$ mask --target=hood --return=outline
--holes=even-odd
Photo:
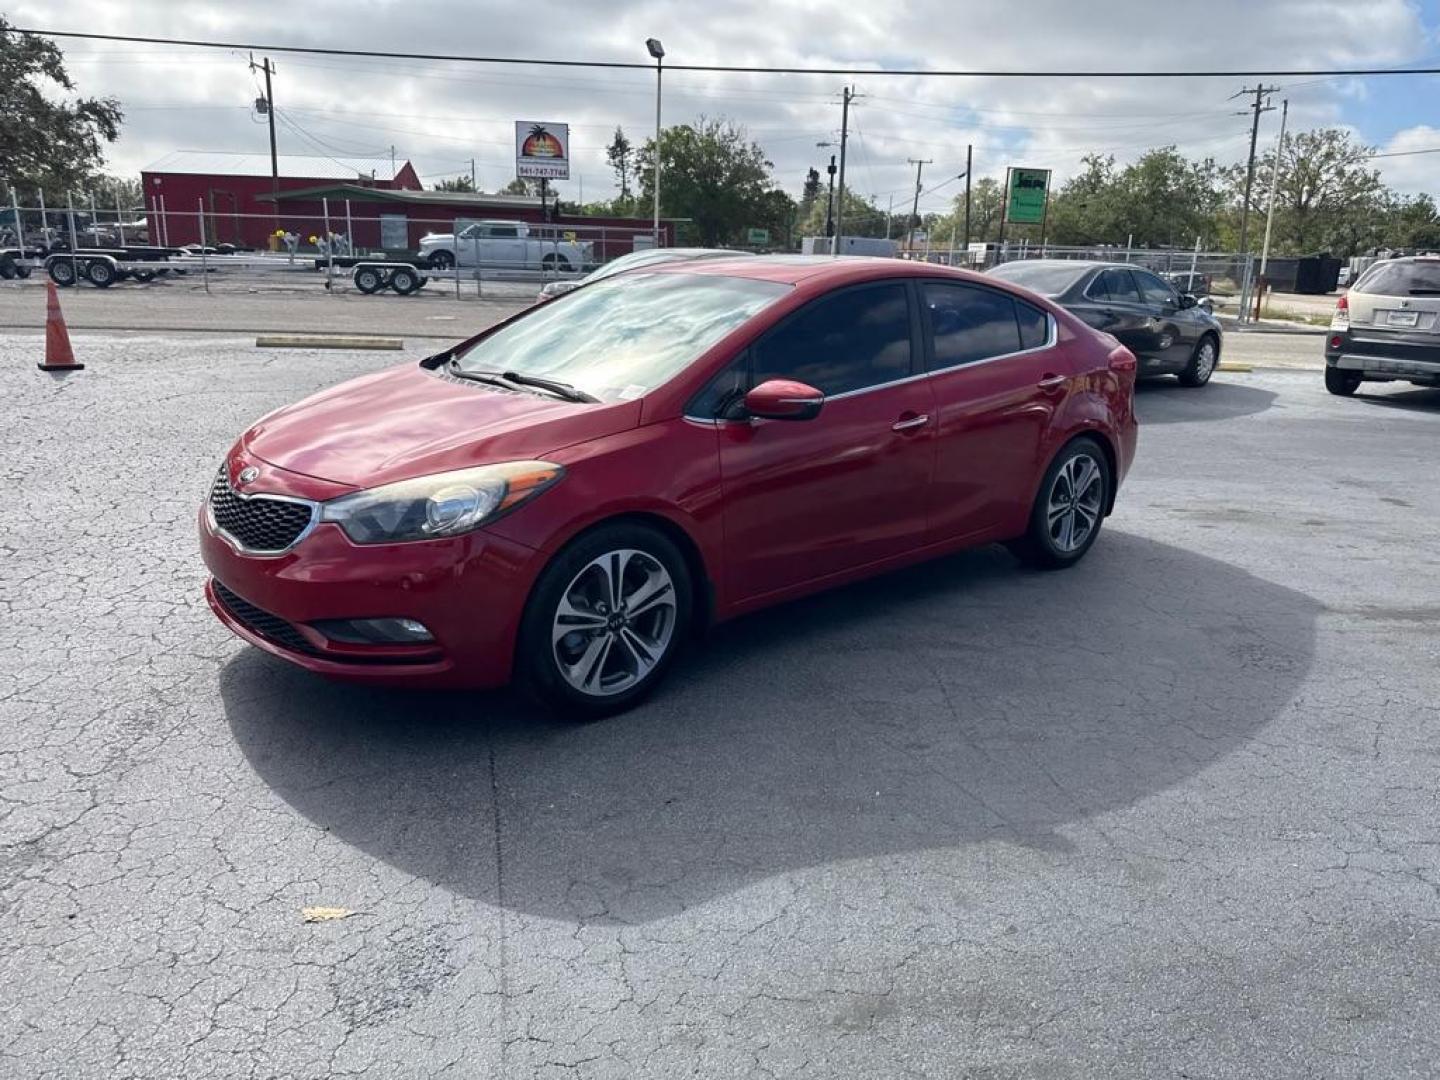
[[[420,241],[422,244],[429,241],[454,240],[454,233],[427,233],[422,236]]]
[[[241,444],[249,453],[279,468],[355,487],[370,487],[406,478],[482,464],[540,458],[560,448],[632,428],[640,422],[641,400],[611,404],[573,403],[527,393],[515,393],[439,375],[412,363],[341,384],[262,418],[242,437]]]

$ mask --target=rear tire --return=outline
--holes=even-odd
[[[389,285],[398,295],[408,295],[419,288],[419,276],[413,269],[401,268],[394,271],[390,276]]]
[[[1201,337],[1186,367],[1179,375],[1179,380],[1183,386],[1194,388],[1207,384],[1218,365],[1219,344],[1214,335],[1207,333]]]
[[[96,288],[109,288],[118,278],[118,270],[108,262],[102,259],[93,259],[85,269],[85,276]]]
[[[156,276],[156,272],[152,270],[136,270],[131,273],[135,281],[142,283],[147,283],[153,280]]]
[[[1325,370],[1325,384],[1327,391],[1334,395],[1348,397],[1353,395],[1358,389],[1362,381],[1362,377],[1359,373],[1333,367],[1327,366]]]
[[[623,711],[638,703],[658,685],[680,651],[691,624],[694,590],[686,559],[667,537],[646,525],[623,523],[604,525],[584,534],[556,555],[541,574],[527,604],[517,640],[516,669],[519,683],[534,697],[559,714],[579,721]]]
[[[16,276],[16,268],[14,258],[8,254],[0,257],[0,279],[10,280]]]
[[[541,261],[543,270],[548,273],[561,272],[568,272],[571,268],[571,264],[565,256],[552,253],[543,256]]]
[[[1042,569],[1061,569],[1074,565],[1086,554],[1097,538],[1111,497],[1113,479],[1106,454],[1094,439],[1082,436],[1069,442],[1053,460],[1040,484],[1025,535],[1006,545],[1024,563]]]

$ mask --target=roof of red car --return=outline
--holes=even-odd
[[[646,268],[647,272],[709,275],[747,278],[796,285],[802,282],[838,284],[848,280],[862,280],[876,276],[955,274],[961,276],[972,276],[966,272],[931,263],[878,257],[848,256],[757,255],[705,260],[682,260]]]

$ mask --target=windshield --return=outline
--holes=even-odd
[[[1376,263],[1356,286],[1355,291],[1364,294],[1392,296],[1421,295],[1440,295],[1440,261],[1408,262],[1396,261]]]
[[[573,292],[561,302],[539,306],[455,356],[463,371],[511,372],[565,382],[601,401],[629,400],[640,396],[676,375],[714,343],[790,290],[790,285],[735,277],[655,273],[623,274]]]
[[[1051,263],[1028,263],[1021,261],[999,265],[990,272],[992,276],[1015,283],[1042,295],[1053,296],[1065,291],[1088,270],[1087,266],[1070,266]]]

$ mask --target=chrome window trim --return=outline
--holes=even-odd
[[[229,482],[228,467],[222,467],[226,486],[231,495],[245,501],[261,498],[307,506],[310,510],[310,520],[290,544],[280,549],[253,549],[246,546],[226,530],[219,526],[214,514],[210,495],[207,491],[205,502],[207,524],[213,533],[224,541],[239,554],[260,558],[274,558],[288,553],[311,534],[320,522],[320,502],[299,497],[266,492],[244,493],[236,490]]]
[[[1038,346],[936,369],[834,395],[824,395],[823,402],[837,401],[930,378],[935,376],[1028,355],[1055,347],[1058,343],[1058,323],[1052,312],[1041,310],[1047,321],[1047,337],[1044,343]],[[750,423],[750,420],[732,420],[720,417],[699,417],[687,413],[682,415],[682,419],[706,426],[717,426],[729,423]]]

